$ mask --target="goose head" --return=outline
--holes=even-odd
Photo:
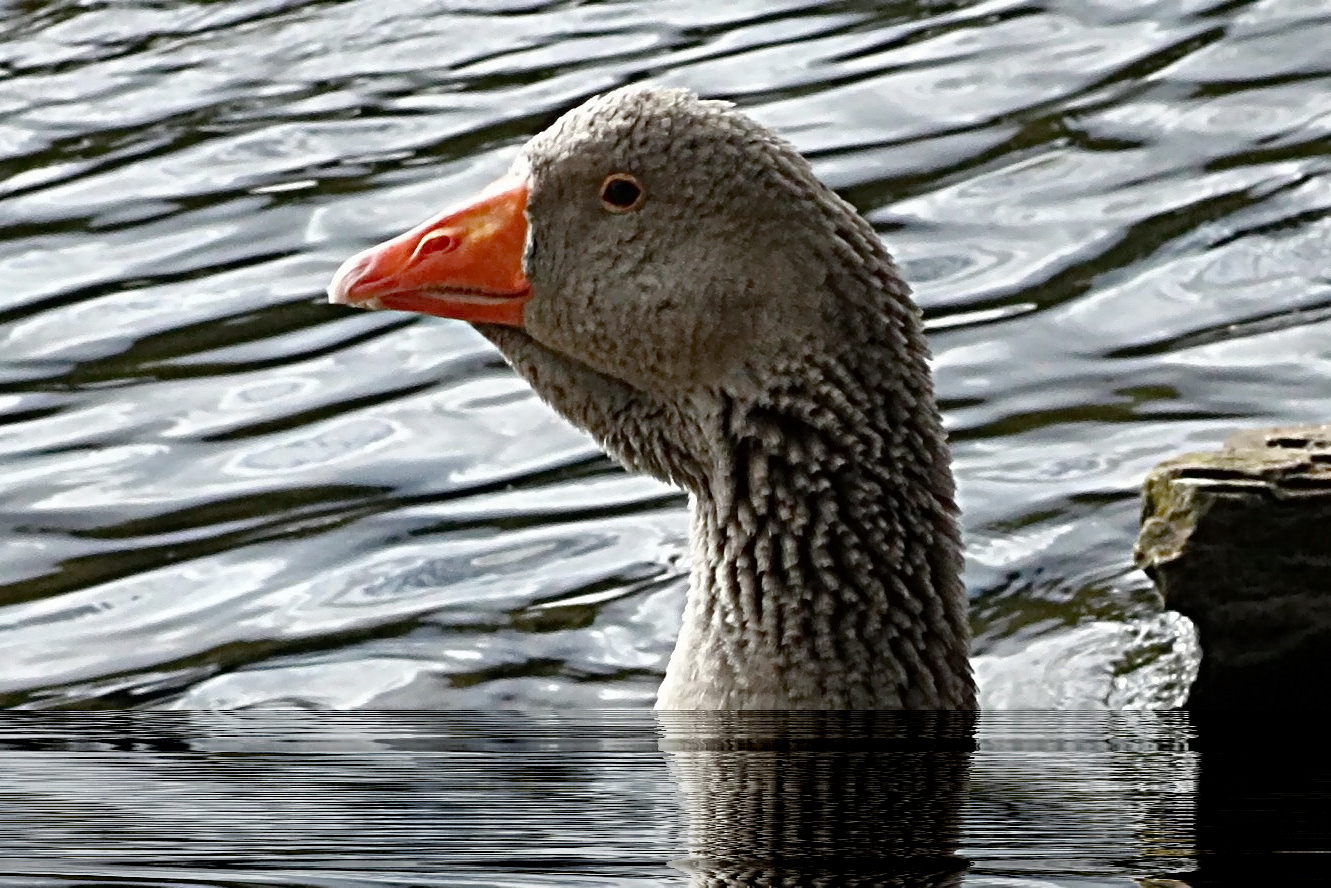
[[[808,163],[791,145],[724,102],[703,100],[682,89],[625,88],[590,100],[526,143],[509,173],[474,198],[344,262],[329,288],[330,301],[366,308],[405,310],[470,321],[489,338],[544,399],[629,466],[683,486],[692,495],[694,568],[684,627],[658,704],[682,708],[966,708],[973,704],[950,469],[933,395],[919,315],[894,264],[868,223],[815,177]]]
[[[683,90],[625,89],[598,97],[564,116],[525,145],[511,172],[464,206],[451,208],[391,242],[348,259],[330,287],[331,301],[365,307],[389,307],[518,328],[542,346],[614,379],[665,398],[686,397],[704,389],[744,385],[748,376],[788,358],[802,340],[828,340],[849,310],[825,284],[828,248],[835,246],[829,219],[809,214],[810,203],[841,201],[815,181],[806,161],[792,147],[723,102],[701,100]]]

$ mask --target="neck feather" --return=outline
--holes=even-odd
[[[960,576],[960,546],[946,446],[920,344],[915,360],[891,362],[801,362],[797,371],[753,400],[723,400],[708,438],[719,443],[698,483],[691,484],[694,566],[682,631],[661,690],[657,708],[798,709],[972,709],[976,703],[969,667],[967,603]]]

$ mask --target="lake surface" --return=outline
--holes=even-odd
[[[1331,125],[1331,10],[1317,2],[642,2],[235,2],[30,2],[0,4],[0,658],[0,704],[11,708],[636,706],[650,703],[675,634],[686,580],[686,502],[676,490],[623,472],[543,406],[464,323],[327,306],[322,291],[338,262],[496,177],[523,140],[588,95],[643,78],[731,99],[793,140],[880,229],[925,305],[964,508],[979,678],[990,707],[1164,707],[1180,701],[1198,663],[1194,634],[1130,564],[1141,478],[1155,462],[1185,449],[1211,447],[1237,426],[1327,419]]]
[[[355,888],[451,886],[881,886],[904,888],[1176,888],[1180,886],[1324,883],[1331,771],[1322,748],[1305,757],[1288,741],[1221,746],[1199,742],[1213,727],[1183,713],[986,713],[977,725],[959,718],[753,719],[653,715],[641,710],[593,713],[497,713],[10,713],[0,721],[0,885],[42,888],[169,886]]]
[[[1131,566],[1140,480],[1153,464],[1182,450],[1211,447],[1237,427],[1331,418],[1331,7],[1313,0],[1109,2],[538,2],[4,2],[0,3],[0,707],[116,713],[9,712],[0,723],[0,885],[758,885],[775,870],[793,886],[835,869],[821,884],[1075,886],[1272,881],[1331,845],[1320,822],[1331,793],[1324,757],[1226,751],[1231,731],[1180,713],[1003,715],[900,746],[894,727],[868,745],[734,760],[729,729],[660,723],[642,709],[590,716],[583,709],[649,705],[674,640],[687,575],[685,500],[676,490],[624,473],[540,403],[463,323],[327,306],[322,290],[342,258],[408,226],[501,173],[519,144],[586,96],[643,79],[731,99],[793,140],[880,229],[925,306],[964,509],[978,671],[989,707],[1154,709],[1178,704],[1199,662],[1194,634]],[[551,715],[149,712],[210,709],[493,709],[557,706]],[[1312,722],[1262,723],[1267,740],[1306,737]],[[799,865],[772,864],[800,837]]]

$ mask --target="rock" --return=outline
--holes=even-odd
[[[1144,509],[1134,560],[1152,577],[1169,607],[1189,617],[1197,627],[1203,653],[1200,672],[1187,701],[1187,708],[1284,707],[1320,698],[1324,681],[1331,676],[1331,425],[1244,431],[1230,438],[1219,452],[1186,454],[1157,465],[1143,485]]]

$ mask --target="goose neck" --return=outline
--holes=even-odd
[[[973,708],[974,698],[967,657],[969,644],[966,601],[960,578],[960,547],[945,447],[931,397],[913,399],[913,410],[875,399],[828,399],[821,387],[813,398],[788,389],[742,408],[728,404],[716,433],[728,443],[691,496],[693,569],[682,631],[657,706],[664,708],[853,709],[888,708]]]

